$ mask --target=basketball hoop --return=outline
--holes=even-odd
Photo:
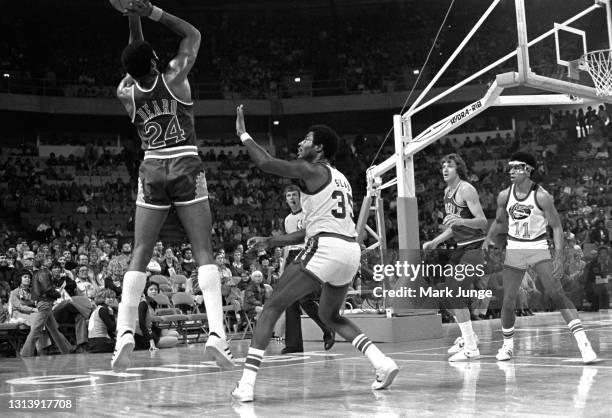
[[[583,55],[581,60],[592,78],[596,89],[597,95],[602,96],[612,96],[612,50],[598,50],[587,53]]]

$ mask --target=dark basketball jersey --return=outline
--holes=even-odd
[[[445,192],[444,199],[444,206],[445,216],[450,215],[457,215],[463,219],[473,219],[474,217],[468,206],[459,204],[456,200],[456,195],[461,183],[461,181],[457,186],[453,192]],[[462,226],[453,226],[454,237],[459,246],[468,244],[485,238],[485,230],[473,228],[461,225]]]
[[[156,150],[160,152],[151,152],[151,154],[159,154],[166,157],[193,154],[197,155],[197,145],[194,125],[193,102],[184,102],[175,97],[168,87],[163,75],[159,75],[150,89],[146,90],[136,83],[132,86],[132,94],[134,106],[134,112],[132,116],[132,121],[136,127],[142,142],[142,149],[147,152]]]

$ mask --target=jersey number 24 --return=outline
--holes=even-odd
[[[152,121],[147,122],[144,126],[144,140],[148,145],[148,149],[155,149],[162,148],[169,145],[184,141],[186,139],[184,131],[180,126],[177,116],[173,116],[171,120],[170,119],[162,138],[162,128],[159,123]]]

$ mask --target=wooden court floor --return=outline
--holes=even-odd
[[[573,338],[558,313],[546,313],[527,318],[518,318],[514,360],[502,364],[493,357],[502,341],[499,319],[474,323],[480,338],[481,360],[468,363],[448,364],[446,351],[459,331],[454,324],[444,326],[446,337],[442,339],[396,344],[380,344],[381,349],[391,355],[402,369],[390,390],[375,392],[369,390],[374,374],[367,361],[346,342],[338,343],[329,353],[322,350],[322,343],[307,343],[303,354],[280,356],[282,345],[272,342],[259,375],[255,404],[231,404],[229,394],[241,374],[241,369],[222,372],[202,355],[204,344],[194,344],[156,352],[140,351],[133,353],[133,367],[124,374],[115,374],[109,370],[109,356],[102,354],[59,355],[26,359],[0,358],[0,416],[53,416],[106,417],[123,416],[146,417],[162,416],[251,417],[341,417],[484,416],[561,416],[612,417],[612,315],[607,313],[583,313],[582,317],[594,347],[602,359],[594,365],[583,366]],[[16,409],[16,400],[71,400],[74,406],[70,411]],[[231,345],[237,358],[244,358],[249,341],[233,341]]]

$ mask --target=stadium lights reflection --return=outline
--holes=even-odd
[[[294,82],[299,83],[301,82],[301,77],[295,77],[294,80]]]

